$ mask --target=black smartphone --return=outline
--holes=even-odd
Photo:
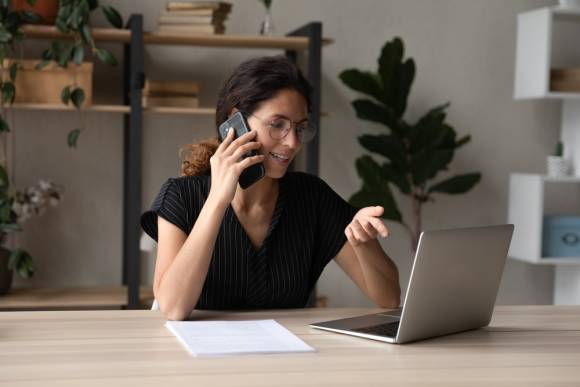
[[[233,128],[235,132],[235,139],[250,131],[250,128],[241,112],[237,112],[220,125],[218,129],[222,142],[227,135],[230,128]],[[239,177],[239,184],[244,190],[265,176],[265,168],[262,163],[258,163],[252,165],[244,170]],[[243,158],[254,156],[258,154],[254,149],[244,154]]]

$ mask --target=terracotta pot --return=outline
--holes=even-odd
[[[0,295],[7,294],[10,290],[12,283],[13,275],[13,271],[8,269],[8,262],[11,252],[3,247],[0,247]]]
[[[25,0],[10,0],[11,10],[18,11],[30,11],[34,12],[39,15],[43,19],[37,23],[42,24],[53,25],[56,19],[59,7],[59,0],[37,0],[34,6],[30,6]]]

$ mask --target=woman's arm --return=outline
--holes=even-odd
[[[191,232],[188,237],[180,228],[158,216],[158,248],[154,279],[154,294],[164,315],[171,320],[184,320],[196,306],[203,287],[213,252],[215,243],[226,207],[208,198],[199,215]]]
[[[348,240],[341,249],[335,258],[337,263],[367,296],[377,305],[384,308],[397,308],[400,304],[400,293],[399,276],[397,268],[393,261],[385,254],[376,238],[378,234],[387,237],[388,231],[382,222],[376,217],[382,215],[382,207],[379,211],[378,207],[371,207],[360,210],[345,231]]]
[[[400,291],[398,271],[396,266],[393,262],[383,251],[378,241],[374,240],[365,244],[354,247],[347,241],[339,252],[335,258],[336,262],[362,291],[370,299],[377,305],[383,308],[397,308],[400,304]]]
[[[206,201],[196,220],[193,228],[188,236],[179,228],[158,216],[158,249],[154,280],[154,294],[163,313],[169,320],[182,320],[187,318],[197,303],[205,281],[213,253],[216,240],[226,209],[233,199],[241,172],[246,168],[263,160],[264,156],[260,155],[242,158],[248,151],[257,149],[262,144],[252,140],[257,132],[251,131],[234,140],[234,132],[231,128],[227,136],[210,159],[211,169],[211,188]]]

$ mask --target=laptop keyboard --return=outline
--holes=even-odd
[[[399,325],[399,321],[387,323],[376,325],[365,327],[351,329],[353,331],[368,334],[391,337],[396,337]]]

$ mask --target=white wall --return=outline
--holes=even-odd
[[[474,141],[459,151],[451,167],[451,173],[481,171],[484,179],[470,194],[453,197],[442,196],[424,209],[425,228],[442,228],[501,223],[506,221],[509,172],[543,172],[545,156],[558,138],[559,106],[557,102],[517,102],[512,99],[516,20],[517,13],[554,3],[540,0],[400,0],[396,1],[276,0],[273,6],[273,17],[279,35],[313,20],[322,20],[324,35],[335,39],[335,44],[323,49],[323,110],[332,114],[322,122],[321,176],[346,199],[360,187],[353,162],[363,151],[355,139],[362,133],[379,133],[383,128],[357,119],[349,102],[358,96],[339,82],[338,74],[347,67],[376,70],[376,60],[384,41],[401,36],[406,44],[406,54],[415,58],[418,70],[411,96],[407,117],[411,122],[431,107],[450,100],[449,121],[461,135],[470,133]],[[23,112],[13,115],[16,125],[16,183],[20,186],[33,183],[37,178],[50,178],[66,186],[65,200],[59,208],[29,222],[18,240],[34,255],[37,268],[36,278],[27,281],[17,280],[17,285],[62,286],[121,283],[121,210],[122,116],[113,114],[85,114],[86,129],[81,136],[77,150],[68,150],[65,144],[66,132],[77,125],[78,117],[71,113]],[[250,56],[275,54],[280,51],[151,46],[146,48],[146,69],[149,77],[167,79],[198,79],[202,86],[202,103],[210,107],[215,101],[217,90],[230,70]],[[164,180],[178,172],[177,151],[180,145],[214,134],[212,117],[166,116],[146,117],[143,141],[143,198],[146,209]],[[499,303],[550,303],[552,298],[553,272],[551,268],[539,268],[509,260],[499,295]],[[325,272],[319,286],[320,292],[329,296],[331,305],[367,305],[368,301],[332,263]],[[227,33],[252,34],[257,31],[264,10],[257,1],[237,0],[227,25]],[[391,224],[392,236],[382,244],[399,265],[402,283],[406,287],[411,261],[407,237],[397,224]],[[95,77],[95,100],[122,100],[120,71],[97,65]],[[126,16],[132,12],[145,14],[145,29],[154,29],[163,1],[102,1],[114,5]],[[28,44],[26,52],[38,52],[40,44]],[[399,205],[405,211],[409,203],[402,197]],[[120,47],[106,45],[121,57]]]

